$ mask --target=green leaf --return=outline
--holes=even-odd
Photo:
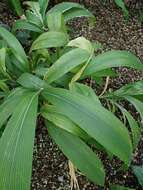
[[[49,27],[49,31],[66,32],[64,33],[68,32],[66,31],[66,27],[65,25],[63,16],[61,12],[54,12],[49,14],[48,14],[46,18],[48,29]]]
[[[92,18],[92,22],[96,21],[95,20],[95,17],[94,16],[91,12],[84,8],[78,8],[80,9],[76,8],[72,8],[74,9],[70,9],[70,10],[65,12],[64,14],[64,18],[65,22],[66,22],[74,18],[81,17],[91,17]]]
[[[33,13],[29,10],[27,10],[26,13],[26,17],[29,23],[33,24],[38,27],[41,28],[43,27],[43,22],[42,24],[40,18]]]
[[[82,6],[80,4],[69,2],[62,2],[64,3],[60,3],[54,6],[53,8],[49,10],[47,14],[51,13],[52,12],[56,12],[58,11],[63,13],[65,21],[67,21],[76,17],[86,16],[87,17],[94,17],[93,14],[86,9]]]
[[[93,73],[92,76],[93,79],[97,77],[108,77],[106,76],[115,77],[119,75],[115,72],[115,71],[110,68],[108,69],[103,70]]]
[[[142,187],[143,187],[143,166],[133,166],[132,169],[133,167],[133,171],[139,182]]]
[[[131,103],[133,104],[136,109],[139,113],[142,119],[143,119],[143,102],[142,102],[139,100],[135,98],[130,96],[126,96],[125,98]]]
[[[0,39],[0,48],[7,48],[7,43],[3,40]]]
[[[115,91],[112,93],[111,94],[115,95],[113,96],[121,97],[130,96],[137,97],[141,95],[143,95],[143,81],[141,81],[143,80],[139,81],[125,85],[119,89]]]
[[[139,142],[141,134],[141,131],[139,127],[137,122],[136,121],[129,112],[125,111],[124,112],[127,118],[131,129],[133,142],[133,146],[134,150],[135,150]]]
[[[28,89],[34,90],[38,90],[43,89],[46,85],[45,81],[42,80],[36,76],[33,75],[29,73],[26,73],[22,74],[18,80],[16,81],[24,87]]]
[[[24,190],[30,190],[31,181],[32,165],[32,159],[34,142],[37,113],[38,95],[37,93],[29,92],[28,92],[18,105],[15,108],[15,110],[11,118],[8,123],[4,132],[0,140],[0,147],[1,145],[0,153],[1,157],[0,158],[0,189],[4,189],[9,190],[13,189]]]
[[[26,71],[30,70],[29,69],[28,60],[23,48],[19,42],[15,37],[14,35],[4,28],[2,27],[0,27],[0,35],[7,43],[11,49],[12,52],[19,61],[20,63],[18,64],[21,64],[21,70]]]
[[[139,142],[141,134],[141,129],[140,129],[138,124],[131,114],[124,108],[123,107],[118,105],[118,106],[127,119],[130,127],[132,136],[133,148],[135,150]]]
[[[22,19],[18,20],[14,23],[12,31],[13,29],[14,33],[16,30],[26,30],[33,31],[39,33],[41,33],[43,30],[34,24],[30,23],[26,20]]]
[[[30,51],[32,51],[38,49],[50,48],[55,47],[60,47],[66,45],[68,42],[68,38],[67,34],[66,34],[62,32],[57,32],[51,31],[53,32],[46,32],[40,35],[33,43]]]
[[[18,16],[21,16],[23,14],[23,10],[21,5],[20,0],[11,0],[11,1],[12,4]],[[10,0],[9,0],[9,1],[10,1]]]
[[[134,190],[136,189],[125,187],[126,186],[115,185],[111,185],[110,188],[110,190]]]
[[[35,71],[34,72],[35,74],[41,77],[42,77],[47,73],[48,69],[47,67],[37,67]]]
[[[6,80],[0,80],[0,89],[5,92],[7,93],[9,90],[9,88],[7,84],[6,85]]]
[[[92,103],[96,105],[97,104],[101,105],[99,98],[97,96],[92,88],[86,85],[75,82],[70,85],[70,90],[75,93],[77,92],[78,93],[82,95],[84,95],[84,96],[89,98],[89,101],[90,99]]]
[[[46,10],[48,6],[49,2],[49,0],[39,0],[40,12],[43,18],[45,17]]]
[[[114,67],[119,67],[121,66],[128,67],[136,69],[143,70],[143,66],[138,58],[132,54],[126,51],[111,50],[113,51],[108,51],[94,57],[85,70],[84,75],[85,76],[91,75],[96,72],[99,71],[100,71]]]
[[[48,14],[52,12],[57,12],[58,11],[64,13],[69,10],[73,8],[79,8],[79,9],[84,7],[80,5],[81,4],[70,2],[62,2],[64,3],[60,3],[56,5],[48,11]]]
[[[29,1],[25,1],[24,4],[28,6],[29,6],[30,9],[36,17],[38,17],[42,24],[43,24],[43,20],[42,16],[40,12],[40,6],[39,2]]]
[[[53,123],[58,127],[60,127],[62,129],[66,130],[68,132],[73,134],[74,135],[78,136],[87,142],[89,142],[91,138],[90,138],[88,134],[86,133],[78,126],[67,117],[62,114],[57,111],[59,110],[56,110],[56,107],[50,105],[46,105],[42,107],[41,112],[42,116],[46,119]]]
[[[65,74],[70,71],[74,68],[84,63],[88,60],[90,55],[89,54],[88,52],[82,49],[77,48],[75,49],[74,49],[66,53],[57,60],[49,69],[46,75],[45,74],[45,79],[46,79],[48,83],[50,83],[56,80],[61,77]]]
[[[126,128],[118,118],[117,118],[110,112],[103,107],[98,104],[95,106],[88,97],[75,93],[71,93],[73,92],[67,90],[49,87],[47,87],[42,93],[43,97],[53,104],[53,105],[57,107],[55,108],[74,122],[100,144],[113,154],[117,156],[123,161],[128,165],[131,159],[132,149],[130,138],[128,132]]]
[[[64,130],[58,128],[53,125],[48,123],[47,126],[49,133],[58,145],[63,152],[72,162],[75,166],[91,180],[97,184],[101,185],[103,186],[104,184],[105,174],[103,166],[101,162],[94,152],[81,140],[77,137],[76,136],[69,133]]]
[[[76,47],[86,50],[88,52],[90,53],[88,54],[92,54],[94,50],[94,49],[91,42],[85,38],[83,37],[79,37],[75,39],[70,41],[67,45],[67,46]]]
[[[25,96],[25,94],[26,90],[24,89],[18,88],[14,90],[9,94],[9,95],[0,106],[0,129],[6,121],[11,115],[14,111],[16,106],[18,105],[21,100],[21,98]]]
[[[0,51],[0,72],[3,72],[1,73],[6,72],[5,60],[6,58],[6,49],[5,48],[1,48]]]

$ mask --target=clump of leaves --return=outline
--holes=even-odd
[[[95,146],[98,149],[118,158],[128,167],[130,166],[134,151],[138,143],[140,135],[140,128],[137,122],[133,117],[119,102],[123,99],[125,99],[132,103],[142,116],[143,114],[142,107],[143,81],[136,83],[127,85],[116,91],[107,93],[99,97],[96,95],[92,88],[81,83],[82,80],[88,77],[93,77],[96,81],[96,77],[101,78],[104,76],[113,76],[114,73],[112,67],[124,66],[136,69],[143,70],[143,66],[137,57],[126,51],[108,51],[97,55],[97,46],[83,37],[76,38],[70,41],[65,26],[60,19],[57,25],[57,12],[54,12],[51,18],[53,18],[52,22],[48,22],[49,30],[41,34],[32,44],[27,54],[24,49],[16,38],[8,31],[0,26],[0,35],[2,39],[2,47],[0,50],[0,70],[1,74],[0,87],[0,128],[3,128],[2,135],[0,141],[0,189],[5,189],[9,190],[13,189],[26,190],[30,189],[30,185],[32,168],[32,159],[35,133],[36,121],[38,117],[42,118],[49,133],[69,160],[71,160],[76,167],[93,182],[104,187],[105,177],[106,173],[102,162],[89,145]],[[109,110],[102,105],[100,99],[104,99],[121,110],[127,120],[130,127],[130,135],[125,123],[121,121]]]
[[[32,1],[24,1],[24,4],[28,6],[28,10],[25,11],[25,17],[22,19],[16,21],[13,27],[13,31],[24,29],[25,30],[31,31],[35,33],[41,33],[45,31],[51,30],[51,28],[56,27],[59,32],[60,28],[58,30],[58,27],[62,24],[59,22],[65,22],[65,23],[71,19],[78,17],[89,17],[94,18],[93,14],[81,5],[77,3],[67,2],[60,3],[56,5],[49,10],[47,11],[49,0],[39,0],[38,2]],[[53,21],[55,18],[55,23],[54,21],[55,26],[53,25]],[[60,18],[61,16],[62,18],[62,19]],[[62,16],[61,14],[62,12]]]

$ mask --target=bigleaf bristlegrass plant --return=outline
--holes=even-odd
[[[32,160],[36,123],[38,116],[43,119],[49,134],[67,157],[77,168],[93,182],[104,187],[106,173],[102,162],[96,153],[91,149],[91,145],[97,148],[102,152],[110,153],[110,157],[115,156],[122,161],[124,165],[128,168],[131,164],[133,153],[137,146],[140,136],[140,128],[137,121],[133,117],[119,102],[124,99],[132,103],[143,117],[142,100],[143,93],[142,89],[143,81],[125,86],[114,92],[109,92],[99,97],[90,86],[80,83],[88,77],[97,78],[101,78],[114,75],[112,68],[122,66],[136,69],[143,70],[143,66],[140,62],[138,58],[129,52],[113,50],[102,53],[97,55],[97,46],[83,37],[79,37],[70,41],[65,26],[60,20],[57,25],[57,19],[51,20],[57,16],[57,11],[48,23],[49,29],[47,32],[43,32],[32,44],[27,54],[24,49],[15,36],[4,28],[0,27],[1,46],[0,53],[0,71],[1,75],[0,84],[0,127],[2,131],[0,142],[0,189],[13,190],[30,190],[32,167]],[[100,99],[104,99],[121,110],[128,122],[130,127],[130,134],[125,124],[109,110],[102,105]],[[61,19],[63,14],[58,12]]]
[[[77,3],[67,2],[60,3],[56,5],[48,10],[49,0],[40,0],[38,1],[24,1],[23,3],[28,7],[26,11],[24,11],[24,15],[23,18],[16,21],[13,26],[13,32],[19,31],[20,30],[24,30],[29,31],[36,34],[37,32],[37,35],[49,30],[52,28],[56,27],[57,31],[61,30],[60,26],[63,22],[65,23],[70,20],[77,17],[85,17],[89,18],[94,19],[94,15],[84,7],[84,6]],[[53,25],[53,21],[54,19],[54,23]],[[63,16],[62,17],[62,18],[59,17]],[[62,12],[62,16],[61,14]],[[55,23],[55,27],[54,25]]]

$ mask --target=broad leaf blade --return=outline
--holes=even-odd
[[[51,9],[50,10],[47,14],[51,13],[52,12],[56,12],[58,11],[63,13],[65,21],[67,21],[73,18],[78,17],[84,16],[93,17],[93,14],[86,9],[84,7],[77,3],[67,2],[62,2],[64,3],[60,3],[56,5]],[[76,11],[81,11],[80,13]]]
[[[93,153],[91,149],[81,140],[77,137],[63,130],[58,128],[51,124],[47,124],[47,127],[50,134],[55,141],[63,152],[73,163],[77,168],[81,170],[89,179],[98,184],[103,186],[104,185],[104,181],[105,175],[104,169],[102,164],[98,157],[97,157],[95,153]]]
[[[22,19],[24,20],[20,19],[22,20],[18,20],[14,23],[13,28],[14,33],[16,30],[26,30],[33,31],[39,33],[41,33],[43,30],[37,26],[33,24],[28,22],[29,21]]]
[[[44,18],[48,4],[49,4],[49,0],[39,0],[40,12],[43,18]]]
[[[66,34],[62,32],[57,32],[51,31],[53,32],[46,32],[40,35],[33,43],[31,49],[31,51],[38,49],[50,48],[55,47],[60,47],[66,45],[68,42],[68,38],[67,34]]]
[[[48,13],[55,12],[59,11],[60,12],[64,13],[69,10],[73,8],[80,8],[84,7],[82,6],[81,5],[77,3],[67,2],[62,2],[64,3],[60,3],[56,5],[48,11]]]
[[[38,100],[38,96],[36,93],[30,92],[26,94],[26,95],[20,103],[15,109],[14,113],[9,121],[0,141],[0,147],[1,145],[0,153],[1,157],[0,158],[0,189],[4,189],[9,190],[13,189],[26,190],[30,190],[31,179],[32,165],[32,160],[33,150],[35,131],[36,122],[37,108]]]
[[[46,75],[45,74],[45,79],[46,79],[48,83],[50,83],[56,80],[61,77],[65,74],[72,70],[74,68],[84,63],[88,60],[90,55],[89,54],[88,52],[82,49],[81,49],[78,48],[74,49],[65,54],[58,59],[49,69]]]
[[[13,90],[9,95],[0,106],[0,129],[6,121],[11,115],[14,111],[16,106],[18,105],[22,98],[23,97],[25,96],[26,90],[24,89],[18,88],[14,90]]]
[[[49,14],[48,14],[46,19],[49,31],[66,32],[64,33],[68,32],[66,31],[66,27],[65,25],[63,16],[61,12],[54,12]]]
[[[23,10],[21,5],[20,0],[11,0],[11,1],[12,4],[18,16],[21,16],[23,14]],[[10,1],[10,0],[9,0],[9,1]]]
[[[21,69],[25,71],[29,70],[29,67],[27,57],[23,48],[19,42],[9,31],[2,27],[0,27],[0,36],[6,41],[8,45],[11,49],[11,50],[17,59],[19,60],[22,68]]]
[[[22,74],[18,80],[16,81],[24,87],[28,89],[35,90],[39,90],[45,87],[46,85],[45,81],[42,80],[36,76],[29,73],[26,73]]]
[[[93,18],[94,21],[95,19],[95,18],[93,14],[91,12],[84,8],[72,8],[72,9],[65,12],[64,14],[64,18],[65,22],[66,22],[74,18],[81,17],[88,17]]]
[[[93,138],[104,147],[113,154],[117,156],[127,164],[129,164],[130,160],[131,160],[132,148],[130,138],[128,132],[126,128],[121,122],[120,120],[116,118],[113,114],[98,104],[97,104],[96,108],[95,105],[91,103],[88,98],[82,95],[76,93],[76,94],[68,91],[68,90],[52,88],[53,87],[48,87],[47,89],[43,91],[42,96],[43,94],[44,98],[51,102],[61,113],[68,117],[79,126]]]
[[[26,17],[29,23],[33,24],[40,28],[44,27],[43,26],[43,22],[42,24],[41,21],[39,17],[34,14],[34,13],[29,10],[27,10],[26,13]]]
[[[89,52],[89,54],[93,53],[94,48],[93,47],[91,42],[85,38],[83,37],[79,37],[75,39],[70,41],[69,42],[67,45],[67,46],[76,47],[83,49]]]
[[[143,166],[133,166],[132,169],[133,167],[133,171],[137,178],[141,186],[143,187]]]
[[[85,96],[89,98],[93,104],[95,104],[96,107],[96,103],[97,104],[101,105],[101,103],[99,99],[96,95],[93,89],[90,87],[86,85],[75,82],[70,85],[70,89],[71,91],[76,93],[76,92]]]
[[[84,75],[85,76],[91,75],[96,72],[99,71],[107,69],[114,67],[119,67],[121,66],[128,67],[136,69],[143,70],[143,66],[138,58],[132,54],[126,51],[125,51],[111,50],[113,51],[108,51],[94,57],[90,63],[85,70]]]
[[[53,123],[58,127],[67,131],[68,132],[73,134],[74,135],[78,136],[87,142],[91,139],[87,133],[86,133],[78,126],[67,117],[62,114],[57,111],[59,110],[56,110],[56,107],[50,105],[46,105],[42,107],[41,112],[42,116],[46,119]]]

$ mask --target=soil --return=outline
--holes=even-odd
[[[71,34],[75,37],[80,36],[84,36],[91,40],[100,42],[103,46],[103,50],[117,49],[124,50],[128,50],[132,52],[136,55],[143,61],[143,27],[137,16],[132,14],[128,22],[125,22],[121,11],[115,6],[113,2],[103,5],[102,1],[98,0],[92,0],[88,1],[84,1],[86,7],[90,9],[96,17],[96,21],[95,26],[88,26],[88,23],[86,19],[76,19],[69,24],[73,29]],[[40,123],[36,131],[35,145],[34,150],[33,169],[31,189],[34,190],[70,190],[70,182],[68,170],[68,162],[66,158],[51,139],[48,134],[47,130]],[[107,159],[106,155],[102,155],[102,159],[103,159],[106,166],[107,173],[106,184],[106,188],[102,188],[90,182],[83,176],[77,172],[77,177],[79,184],[81,190],[99,190],[103,189],[107,190],[109,186],[109,181],[116,184],[124,185],[131,188],[135,188],[137,190],[142,190],[132,172],[129,170],[126,172],[122,172],[118,170],[121,163],[115,159],[111,161]],[[119,75],[120,76],[110,81],[109,86],[115,89],[119,88],[124,84],[134,81],[143,80],[143,73],[141,72],[125,68],[120,68],[116,70]],[[0,1],[0,22],[11,25],[15,18],[4,3]],[[143,163],[143,134],[133,160],[133,164],[142,165]]]

